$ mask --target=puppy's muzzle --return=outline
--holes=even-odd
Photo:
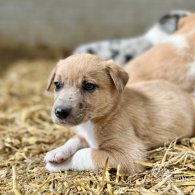
[[[71,112],[71,108],[64,108],[58,107],[55,109],[55,113],[56,117],[62,120],[65,119],[69,116]]]

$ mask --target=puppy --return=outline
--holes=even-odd
[[[176,86],[165,81],[155,81],[139,83],[125,89],[129,76],[121,67],[116,65],[111,61],[105,61],[94,55],[86,54],[78,54],[69,57],[64,60],[60,60],[50,76],[47,89],[49,89],[53,80],[55,89],[55,99],[51,114],[53,122],[58,124],[71,126],[75,133],[74,137],[70,139],[63,145],[47,153],[45,157],[46,167],[48,171],[54,172],[73,169],[74,170],[95,170],[103,167],[107,158],[109,159],[109,167],[115,168],[120,164],[122,173],[136,173],[143,168],[134,162],[139,161],[144,161],[146,156],[146,149],[158,146],[166,142],[170,142],[176,138],[191,136],[194,134],[194,106],[190,96],[186,93]]]
[[[96,42],[91,43],[82,45],[77,48],[73,51],[73,54],[84,53],[88,53],[95,54],[102,58],[106,60],[111,59],[112,59],[117,63],[123,65],[142,53],[143,53],[149,49],[156,44],[168,37],[168,36],[176,31],[178,27],[178,23],[180,19],[186,16],[190,13],[189,11],[181,10],[175,10],[161,17],[158,22],[151,27],[146,33],[141,36],[133,38],[122,39],[116,40],[108,40]]]
[[[181,19],[179,22],[178,30],[172,35],[160,43],[156,45],[145,53],[141,55],[134,60],[129,63],[125,66],[125,70],[132,76],[128,84],[129,85],[137,82],[150,80],[157,79],[161,79],[169,81],[180,85],[183,89],[192,94],[195,95],[195,38],[194,40],[195,34],[195,15],[194,13]]]

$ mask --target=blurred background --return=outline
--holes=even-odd
[[[176,9],[195,11],[195,0],[0,0],[0,163],[0,183],[3,187],[0,186],[0,194],[5,194],[6,191],[11,191],[13,187],[13,178],[11,170],[15,165],[18,173],[19,186],[24,194],[36,194],[35,187],[41,186],[48,174],[45,170],[43,160],[45,153],[50,150],[64,143],[72,134],[69,130],[52,123],[50,115],[50,111],[53,103],[53,94],[46,91],[46,84],[49,73],[55,65],[58,59],[68,56],[74,48],[81,44],[98,40],[128,38],[141,35],[155,23],[164,15]],[[60,186],[65,186],[64,177]],[[56,186],[56,179],[55,184],[51,183],[51,189]],[[178,160],[182,157],[178,155]],[[188,157],[184,157],[185,162]],[[159,153],[157,157],[159,160]]]
[[[8,60],[24,57],[37,57],[56,58],[63,57],[70,53],[74,48],[80,44],[96,40],[130,37],[140,35],[159,19],[163,15],[174,9],[185,9],[193,11],[195,8],[195,0],[109,0],[54,0],[41,1],[39,0],[0,0],[0,57],[1,61],[0,64],[5,67],[5,63],[2,63],[2,59]]]

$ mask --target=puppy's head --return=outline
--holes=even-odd
[[[55,93],[54,104],[52,110],[52,119],[54,123],[73,125],[77,125],[88,120],[93,120],[103,117],[111,111],[116,105],[119,100],[125,86],[128,80],[128,75],[120,66],[116,65],[111,61],[105,61],[94,55],[88,54],[79,54],[68,57],[66,60],[60,60],[57,65],[53,70],[49,78],[47,89],[49,89],[53,81],[54,84]]]

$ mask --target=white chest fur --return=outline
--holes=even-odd
[[[91,121],[87,121],[87,122],[81,124],[73,128],[73,131],[77,134],[83,137],[88,143],[91,148],[93,148],[97,149],[98,147],[98,145],[94,135],[95,135],[95,131],[94,133],[95,130],[94,125]]]

